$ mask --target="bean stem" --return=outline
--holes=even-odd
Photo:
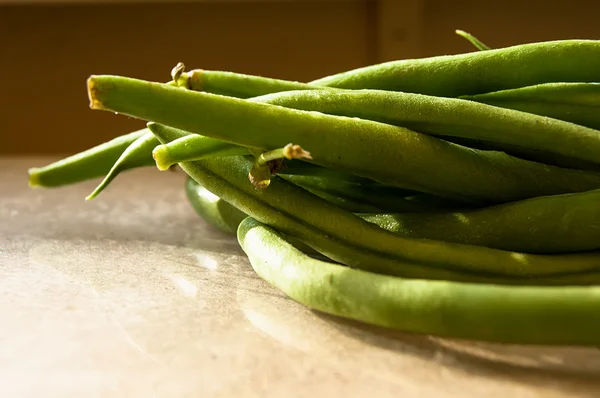
[[[462,30],[456,30],[455,33],[469,41],[476,48],[481,51],[491,50],[491,48],[471,34]]]

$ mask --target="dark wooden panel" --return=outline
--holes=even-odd
[[[501,47],[529,42],[575,38],[600,39],[600,29],[598,28],[597,17],[600,12],[600,2],[596,0],[570,0],[566,1],[520,0],[486,1],[462,0],[445,1],[431,0],[424,0],[424,25],[422,31],[424,42],[423,55],[451,54],[472,51],[473,47],[465,40],[454,34],[455,29],[466,30],[479,38],[491,47]]]
[[[304,81],[374,62],[370,51],[366,2],[348,2],[220,3],[127,5],[32,7],[0,7],[0,73],[3,83],[0,92],[0,119],[3,123],[1,153],[72,153],[144,125],[140,122],[102,112],[89,110],[85,82],[88,75],[110,73],[161,81],[169,80],[170,69],[180,60],[190,68],[222,69]]]

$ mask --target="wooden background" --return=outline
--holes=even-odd
[[[503,1],[365,0],[209,1],[163,2],[125,1],[67,1],[57,5],[47,1],[0,1],[0,120],[1,154],[71,154],[143,126],[143,122],[89,109],[85,81],[90,74],[119,74],[158,81],[167,81],[172,67],[180,60],[189,68],[221,69],[273,77],[306,81],[337,72],[387,60],[473,51],[471,45],[454,33],[455,28],[471,32],[493,48],[533,41],[573,38],[600,39],[597,17],[600,10],[600,1],[588,0],[550,1],[507,0]]]

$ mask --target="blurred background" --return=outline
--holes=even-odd
[[[278,78],[307,81],[338,72],[388,60],[469,52],[475,50],[467,41],[454,33],[457,28],[470,32],[492,48],[537,41],[575,38],[600,39],[600,31],[597,20],[600,10],[600,0],[499,1],[441,0],[200,0],[193,1],[91,0],[50,1],[46,0],[0,0],[0,118],[2,122],[0,155],[35,154],[67,155],[82,150],[143,126],[141,121],[89,109],[85,82],[89,74],[117,74],[157,81],[169,81],[172,67],[181,60],[188,69],[197,68],[226,70]]]

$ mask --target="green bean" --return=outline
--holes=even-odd
[[[253,98],[253,101],[288,107],[305,111],[316,111],[328,114],[366,119],[399,126],[442,137],[450,136],[497,143],[496,147],[502,149],[502,144],[508,144],[510,148],[515,147],[540,151],[600,164],[600,132],[593,129],[554,119],[510,109],[506,109],[461,99],[435,97],[416,94],[373,90],[311,91],[290,91]]]
[[[210,156],[226,156],[247,155],[250,153],[248,148],[240,146],[234,145],[230,143],[196,134],[185,135],[178,139],[172,142],[173,146],[179,148],[178,152],[174,153],[169,146],[159,145],[154,148],[152,155],[156,162],[158,170],[165,170],[175,164],[180,162],[183,157],[186,160],[198,160]]]
[[[600,345],[600,287],[555,287],[501,286],[490,284],[475,284],[441,281],[411,280],[375,274],[309,258],[291,246],[273,229],[247,217],[238,228],[238,239],[252,266],[259,276],[294,300],[315,310],[375,325],[407,331],[449,337],[524,344]]]
[[[425,94],[448,97],[478,94],[551,82],[600,82],[600,41],[592,40],[560,40],[525,44],[490,50],[462,54],[393,61],[363,67],[315,80],[309,84],[349,89],[377,89]]]
[[[311,89],[316,90],[320,89],[327,90],[331,90],[330,88],[298,82],[230,72],[195,69],[186,73],[188,88],[195,91],[204,91],[216,94],[240,98],[247,98],[281,91]]]
[[[149,131],[145,128],[116,138],[79,153],[49,164],[43,167],[33,168],[29,169],[29,185],[32,187],[57,187],[84,181],[104,176],[111,168],[125,150],[135,141]]]
[[[456,30],[455,33],[469,41],[471,44],[479,50],[484,51],[492,49],[474,36],[462,30]]]
[[[600,129],[600,83],[547,83],[542,84],[469,96],[464,96],[460,98],[499,107],[506,108],[562,120],[595,129]]]
[[[366,214],[361,217],[385,229],[406,237],[439,240],[527,253],[559,253],[588,251],[600,249],[600,189],[581,193],[534,198],[490,207],[459,212],[416,213],[410,214]]]
[[[412,266],[424,265],[434,268],[476,273],[523,278],[569,274],[600,269],[600,254],[594,253],[555,255],[550,256],[525,254],[459,244],[407,238],[389,232],[331,204],[276,176],[271,182],[268,189],[256,190],[246,178],[253,161],[237,157],[225,157],[178,164],[186,173],[204,187],[250,216],[287,234],[296,237],[329,258],[357,268],[364,267],[383,267],[376,272],[386,273],[405,272]],[[376,253],[397,259],[396,264],[404,264],[400,267],[386,267],[380,264],[370,264],[368,256],[360,258],[351,250]],[[343,242],[344,248],[330,246],[337,242]],[[158,131],[157,137],[162,142],[169,142],[160,136]]]
[[[381,183],[463,201],[497,203],[537,196],[584,191],[600,187],[600,175],[574,170],[561,169],[515,158],[500,152],[478,151],[400,127],[372,121],[297,110],[278,106],[182,89],[136,79],[111,76],[92,76],[88,82],[91,108],[116,112],[244,146],[268,150],[282,147],[290,142],[298,143],[311,152],[313,159],[309,162],[375,180]]]
[[[152,151],[155,146],[159,145],[159,142],[153,134],[149,131],[128,146],[118,159],[105,177],[90,195],[85,200],[90,200],[94,198],[104,190],[114,179],[117,175],[126,170],[145,166],[149,166],[153,164]]]

